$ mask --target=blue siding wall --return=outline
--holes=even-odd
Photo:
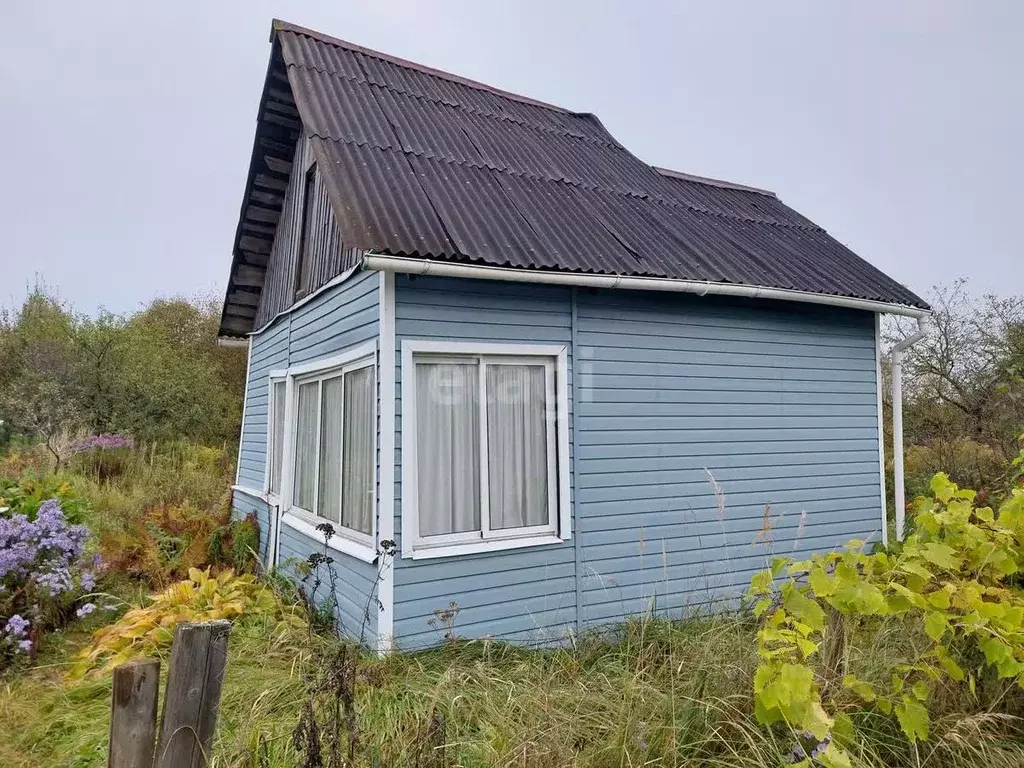
[[[439,642],[444,628],[428,625],[436,610],[445,609],[454,600],[460,607],[455,629],[460,637],[494,636],[526,642],[545,641],[564,637],[569,627],[575,626],[574,552],[571,540],[565,544],[479,555],[424,560],[396,559],[394,595],[394,632],[399,648],[414,648]],[[405,339],[426,339],[571,345],[570,290],[540,285],[525,286],[470,280],[396,277],[396,376],[401,393],[401,342]],[[401,550],[401,401],[396,404],[398,431],[396,438],[396,542]]]
[[[774,555],[833,549],[849,538],[878,536],[881,527],[874,323],[870,313],[793,304],[733,301],[704,297],[580,291],[578,295],[578,515],[583,554],[581,619],[594,624],[654,608],[678,615],[683,609],[741,593],[752,575]]]
[[[263,491],[266,465],[267,415],[270,372],[336,355],[354,346],[376,338],[379,332],[379,275],[373,272],[358,272],[340,285],[332,288],[288,314],[278,318],[271,326],[251,339],[250,364],[239,461],[238,485],[259,493]],[[339,579],[340,620],[348,633],[357,637],[362,626],[366,599],[375,582],[376,566],[332,550]],[[288,559],[305,560],[310,553],[322,551],[323,544],[289,528],[285,522],[281,529],[279,565],[284,566]],[[266,544],[269,528],[266,504],[235,491],[234,506],[237,515],[255,511],[261,525],[261,553],[266,563]],[[366,635],[370,637],[376,630],[376,606],[374,602]]]
[[[576,299],[576,349],[570,349],[571,376],[577,376],[576,433],[571,435],[575,482],[574,540],[563,545],[466,557],[396,561],[394,631],[400,648],[438,642],[441,634],[426,623],[453,600],[461,606],[455,630],[461,636],[553,641],[577,623],[576,578],[580,585],[579,622],[587,626],[653,610],[677,616],[685,609],[740,594],[755,571],[774,555],[834,549],[848,539],[878,537],[881,515],[873,316],[868,313],[802,305],[665,294],[580,290]],[[572,291],[549,286],[399,277],[396,281],[396,363],[400,394],[402,340],[411,338],[571,344]],[[401,402],[396,441],[396,540],[401,540]],[[578,575],[572,547],[577,537],[582,549]]]

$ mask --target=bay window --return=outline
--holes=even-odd
[[[564,349],[516,345],[470,345],[458,343],[406,341],[403,345],[403,507],[404,550],[413,556],[432,556],[553,542],[568,536],[568,520],[561,521],[561,510],[567,506],[567,457],[560,449],[559,431],[565,429],[565,397],[558,394],[565,388]]]
[[[281,504],[283,523],[311,538],[322,541],[323,533],[315,527],[321,523],[330,523],[336,534],[327,542],[331,547],[371,562],[375,554],[377,399],[375,342],[366,343],[339,356],[270,373],[269,386],[266,489],[269,498]]]

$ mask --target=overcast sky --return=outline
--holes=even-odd
[[[0,66],[2,173],[0,188],[0,304],[11,304],[39,276],[82,310],[130,311],[154,296],[221,291],[226,281],[267,58],[270,21],[276,16],[344,39],[575,110],[594,112],[626,147],[651,164],[767,187],[874,264],[919,293],[938,281],[968,276],[975,290],[1024,293],[1024,251],[1019,233],[1024,210],[1024,2],[898,2],[678,1],[484,2],[370,1],[148,3],[32,0],[7,4]]]

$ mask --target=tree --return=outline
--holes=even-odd
[[[60,442],[77,431],[124,432],[141,441],[189,440],[214,444],[234,442],[239,430],[246,361],[244,350],[219,348],[216,343],[220,307],[214,299],[156,299],[139,312],[123,316],[102,311],[94,317],[77,314],[42,285],[31,292],[17,311],[0,314],[0,419],[10,428],[48,443],[59,463]]]

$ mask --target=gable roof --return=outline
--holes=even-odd
[[[707,281],[796,290],[924,308],[927,304],[765,190],[651,167],[627,151],[592,114],[576,113],[380,53],[277,20],[272,31],[273,48],[261,105],[250,171],[237,234],[221,333],[231,336],[250,331],[283,192],[295,142],[302,131],[308,136],[346,245],[373,253],[503,267]]]

